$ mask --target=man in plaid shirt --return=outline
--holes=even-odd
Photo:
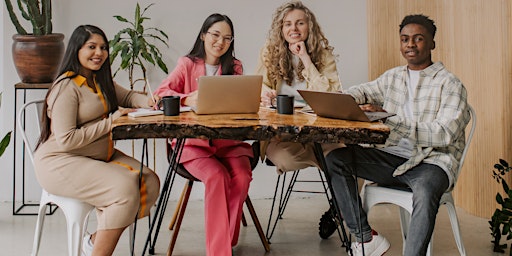
[[[432,62],[431,52],[435,47],[434,39],[436,27],[431,19],[423,15],[410,15],[405,17],[399,27],[401,53],[409,64],[390,69],[374,81],[351,87],[344,92],[352,95],[365,111],[385,111],[397,114],[383,121],[390,129],[390,134],[384,146],[372,148],[357,146],[336,149],[327,155],[326,159],[328,172],[338,205],[348,227],[358,240],[352,244],[353,255],[362,255],[362,246],[366,255],[381,255],[389,249],[390,245],[386,239],[373,230],[368,223],[366,214],[357,203],[358,192],[354,175],[384,185],[409,187],[413,193],[413,212],[406,242],[404,255],[425,255],[434,227],[440,199],[444,192],[451,189],[456,181],[459,163],[465,143],[465,128],[470,119],[466,89],[458,78],[447,70],[441,62]],[[357,222],[359,212],[361,223]]]

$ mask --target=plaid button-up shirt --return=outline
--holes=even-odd
[[[412,103],[413,119],[405,118],[404,107],[408,88],[406,84],[407,76],[407,66],[396,67],[387,71],[374,81],[351,87],[344,92],[352,95],[359,104],[369,103],[381,106],[388,112],[396,113],[396,116],[387,118],[385,124],[390,127],[390,134],[386,142],[385,146],[397,145],[401,138],[409,138],[414,144],[412,157],[394,171],[394,176],[403,174],[408,170],[422,162],[433,164],[442,168],[448,175],[451,188],[457,179],[460,161],[465,144],[465,128],[470,119],[470,115],[467,100],[467,92],[461,81],[454,75],[445,69],[444,65],[440,62],[436,62],[420,72],[420,76]]]

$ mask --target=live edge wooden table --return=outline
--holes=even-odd
[[[154,218],[151,224],[147,240],[143,252],[143,256],[149,243],[150,245],[149,253],[154,255],[154,246],[171,189],[169,186],[174,178],[175,170],[178,164],[185,138],[249,140],[268,140],[276,136],[285,141],[301,142],[302,143],[313,142],[315,146],[315,153],[321,169],[325,170],[325,163],[321,143],[335,143],[342,142],[346,144],[383,144],[389,135],[389,128],[381,122],[360,122],[325,118],[299,112],[289,115],[278,114],[272,109],[261,108],[257,114],[235,114],[197,115],[192,112],[184,112],[177,116],[165,116],[161,115],[132,118],[125,116],[114,121],[112,131],[112,138],[116,140],[137,139],[144,139],[144,145],[147,138],[176,138],[177,142],[173,155],[169,156],[170,162],[169,168],[164,182]],[[344,233],[344,244],[348,252],[350,246]],[[155,224],[158,226],[151,245],[151,238]],[[341,215],[335,199],[333,201],[339,217]],[[325,171],[328,184],[330,184],[330,178]],[[331,196],[335,197],[331,186]]]

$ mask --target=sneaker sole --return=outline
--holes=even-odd
[[[386,241],[388,243],[383,243],[377,248],[376,249],[370,256],[381,256],[385,254],[389,249],[390,247],[390,243]]]

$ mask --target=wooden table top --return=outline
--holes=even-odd
[[[153,138],[195,138],[247,140],[266,140],[279,135],[283,140],[299,142],[313,142],[326,143],[343,142],[347,144],[358,144],[362,143],[373,144],[383,144],[389,135],[389,128],[381,122],[360,122],[318,117],[313,115],[296,112],[292,115],[277,114],[274,110],[263,108],[256,114],[235,114],[197,115],[192,112],[183,112],[178,116],[169,116],[159,115],[133,118],[124,116],[114,121],[111,137],[115,140]]]

